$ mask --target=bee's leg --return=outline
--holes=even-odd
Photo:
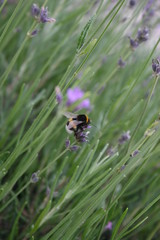
[[[83,131],[83,127],[81,126],[80,125],[80,130]]]
[[[83,127],[78,125],[77,127],[77,131],[82,132],[83,131]]]
[[[77,140],[77,130],[78,129],[74,130],[74,135]]]

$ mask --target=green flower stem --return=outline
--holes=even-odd
[[[130,147],[133,140],[142,122],[144,116],[146,112],[148,106],[151,100],[151,98],[153,94],[155,89],[158,82],[158,80],[159,76],[157,76],[156,75],[155,80],[150,93],[147,100],[141,115],[139,119],[136,127],[132,135],[128,145],[127,152],[127,154],[130,150]]]
[[[1,78],[2,80],[0,84],[0,87],[1,89],[6,80],[14,65],[22,51],[27,42],[29,38],[27,34],[26,35],[26,36],[22,43],[20,47],[12,59],[7,69],[4,73]],[[20,8],[22,3],[23,3],[24,0],[20,0],[15,10],[9,20],[0,38],[0,44],[9,28],[13,20]],[[35,28],[37,24],[38,25],[36,22],[34,22],[28,32],[32,32],[34,28]],[[43,3],[44,7],[46,5],[48,0],[45,0],[44,5]]]
[[[18,58],[27,42],[29,38],[29,37],[26,33],[26,36],[22,43],[20,47],[12,59],[8,67],[4,73],[3,74],[1,78],[2,80],[0,84],[0,88],[2,88],[2,87],[7,79],[7,78],[11,71]],[[37,23],[34,22],[31,27],[29,31],[30,32],[34,29]]]
[[[24,1],[25,0],[20,0],[17,5],[13,13],[9,19],[7,23],[1,36],[0,37],[0,47],[2,42],[2,41],[8,30],[15,17],[16,17],[21,6]],[[5,5],[7,1],[6,0],[3,4],[1,8],[3,7],[3,5]],[[1,12],[1,9],[0,10]]]
[[[104,24],[109,17],[111,16],[114,11],[118,6],[120,4],[121,0],[119,1],[118,2],[109,13],[100,24],[91,36],[86,43],[82,46],[81,50],[85,49],[86,47],[94,37]]]
[[[69,86],[80,71],[88,59],[91,54],[100,42],[105,33],[114,19],[118,13],[125,1],[126,0],[123,0],[118,8],[114,14],[105,28],[99,37],[94,45],[90,51],[86,56],[75,72],[72,76],[71,78],[65,86],[64,89],[64,92]]]
[[[0,15],[1,13],[1,12],[5,6],[7,2],[7,0],[4,0],[4,1],[0,8]]]

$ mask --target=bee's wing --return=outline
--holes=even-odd
[[[74,121],[69,122],[72,124],[77,126],[78,125],[82,123],[82,121],[72,120]]]
[[[73,120],[72,122],[71,120],[67,126],[68,129],[73,129],[71,128],[76,129],[77,126],[83,122],[81,121]]]
[[[70,112],[64,112],[63,115],[68,118],[76,118],[77,116],[78,115]]]

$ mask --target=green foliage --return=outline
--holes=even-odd
[[[34,1],[5,1],[0,6],[0,59],[1,63],[0,72],[0,220],[1,229],[0,239],[19,239],[90,240],[101,240],[105,233],[105,227],[108,222],[112,222],[112,231],[108,229],[112,240],[128,239],[149,240],[158,238],[160,231],[160,209],[159,205],[160,195],[160,170],[159,159],[160,155],[159,88],[159,77],[152,73],[152,60],[157,58],[160,39],[158,35],[158,23],[160,19],[158,14],[151,16],[146,8],[146,1],[138,1],[134,7],[129,7],[129,1],[122,0],[116,1],[101,0],[101,1],[60,0],[36,1],[40,7],[48,6],[49,16],[56,18],[56,23],[41,23],[31,15],[31,7]],[[66,111],[74,112],[84,99],[90,99],[90,111],[84,108],[76,112],[88,115],[94,125],[90,130],[89,141],[85,143],[78,143],[73,135],[69,135],[65,130],[66,118],[62,115]],[[130,47],[128,35],[135,39],[139,28],[148,26],[150,30],[149,39],[139,44],[138,48],[134,50]],[[84,92],[83,98],[67,106],[67,89],[80,87]],[[55,90],[56,86],[60,87],[63,98],[61,103],[57,103]],[[117,64],[120,56],[127,64],[122,68]],[[158,12],[158,0],[149,9]],[[65,142],[69,136],[70,146],[66,149]],[[32,37],[32,31],[38,28],[38,34]],[[80,148],[76,151],[70,151],[74,145]],[[35,172],[37,179],[32,179]]]

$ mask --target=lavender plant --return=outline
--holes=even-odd
[[[42,1],[5,0],[0,2],[0,58],[1,62],[0,71],[0,209],[0,239],[17,239],[92,240],[100,240],[104,239],[117,240],[124,239],[131,240],[135,239],[144,240],[159,239],[160,233],[159,226],[160,214],[159,207],[160,193],[159,186],[160,182],[159,173],[160,169],[159,158],[160,154],[159,89],[159,75],[160,71],[159,52],[160,37],[159,24],[159,1],[128,1],[124,0],[114,1],[103,0],[85,1],[76,0]],[[71,112],[75,114],[86,114],[91,120],[91,128],[79,130],[76,140],[73,134],[68,134],[65,129],[66,121],[63,112]]]

